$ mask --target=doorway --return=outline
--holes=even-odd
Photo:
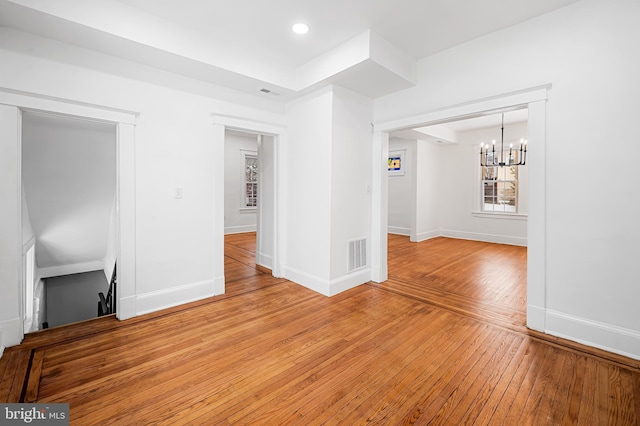
[[[546,304],[545,300],[546,250],[546,223],[545,212],[546,174],[545,169],[546,147],[546,102],[550,86],[543,86],[466,103],[431,112],[382,123],[375,124],[372,147],[375,161],[374,165],[372,187],[373,204],[372,225],[372,251],[373,259],[372,281],[381,282],[388,280],[387,251],[388,208],[388,188],[387,175],[389,147],[389,134],[393,131],[443,123],[516,109],[527,108],[529,113],[529,189],[527,231],[528,248],[527,253],[527,294],[526,319],[527,327],[540,331],[545,331]]]
[[[275,138],[268,135],[226,128],[224,147],[225,168],[224,179],[224,242],[225,293],[236,293],[255,288],[256,283],[262,274],[272,275],[275,246],[274,226],[275,222],[275,170],[273,166],[275,162]]]
[[[23,238],[35,246],[34,262],[25,266],[25,332],[36,331],[49,326],[58,326],[98,317],[99,293],[108,294],[109,278],[115,267],[117,232],[116,207],[116,124],[51,113],[24,111],[22,115],[22,224]]]
[[[283,215],[278,214],[284,210],[280,196],[283,192],[281,188],[283,184],[278,166],[281,162],[280,158],[281,152],[279,147],[285,137],[285,125],[270,123],[220,114],[213,114],[213,133],[212,137],[214,145],[217,149],[216,154],[224,158],[226,131],[230,130],[259,135],[270,138],[271,143],[258,144],[258,156],[265,155],[260,152],[267,147],[272,150],[268,155],[273,161],[266,161],[262,171],[263,175],[267,169],[273,186],[272,196],[261,201],[259,190],[257,203],[263,207],[258,210],[258,216],[259,230],[272,230],[272,241],[268,242],[263,238],[265,232],[257,232],[256,239],[256,246],[259,251],[263,245],[271,251],[271,276],[276,277],[281,277],[282,273],[280,264],[283,236]],[[213,268],[215,273],[214,282],[214,295],[226,293],[224,270],[224,243],[225,171],[224,167],[214,167],[213,220],[214,238]],[[265,203],[270,200],[273,204],[272,212],[267,215],[263,215]],[[265,259],[261,259],[258,263],[263,263]],[[257,179],[265,181],[264,177]]]
[[[491,318],[499,318],[506,324],[524,326],[526,305],[526,261],[528,180],[527,165],[479,167],[480,142],[489,143],[497,139],[496,152],[500,152],[501,135],[504,135],[506,154],[511,153],[514,164],[519,155],[518,144],[528,137],[526,108],[502,113],[390,133],[389,148],[390,165],[395,160],[395,167],[388,173],[389,211],[388,268],[393,284],[416,297],[443,295],[441,303],[448,303],[449,299],[475,306],[476,314]]]
[[[0,89],[0,113],[3,154],[0,158],[0,164],[5,185],[0,186],[0,194],[6,202],[3,209],[3,219],[0,223],[0,233],[7,236],[6,244],[0,247],[1,254],[7,268],[2,270],[1,277],[7,291],[0,304],[3,314],[2,346],[12,346],[20,343],[24,335],[25,301],[23,254],[23,242],[21,238],[22,221],[21,192],[22,180],[21,165],[22,135],[21,122],[23,113],[30,112],[48,113],[112,123],[116,125],[117,141],[116,153],[117,163],[118,242],[117,247],[119,292],[116,316],[119,320],[136,316],[135,269],[135,136],[134,129],[137,113],[97,105],[83,104],[70,100],[25,92],[16,92],[6,89]]]

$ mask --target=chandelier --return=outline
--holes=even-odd
[[[494,139],[491,145],[487,144],[481,143],[480,154],[480,165],[483,167],[506,167],[525,165],[527,149],[527,139],[521,139],[519,147],[514,150],[512,142],[509,147],[508,156],[506,158],[506,152],[504,148],[504,113],[502,114],[501,139],[500,149],[496,154],[496,142]]]

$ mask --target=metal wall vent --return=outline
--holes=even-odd
[[[366,238],[363,239],[348,241],[348,272],[350,272],[366,266],[367,263]]]
[[[270,94],[274,96],[278,96],[281,94],[266,88],[263,88],[258,91],[265,93],[266,94]]]

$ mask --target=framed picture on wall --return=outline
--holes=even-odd
[[[400,151],[390,151],[388,158],[388,172],[389,176],[399,176],[405,174],[405,164],[404,166],[405,151],[404,150]]]

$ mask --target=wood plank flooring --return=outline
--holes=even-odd
[[[406,424],[455,425],[565,425],[640,425],[640,362],[526,330],[525,323],[526,252],[524,248],[441,238],[415,244],[400,236],[389,236],[389,281],[381,285],[370,283],[329,298],[259,270],[253,265],[255,243],[253,234],[228,235],[225,242],[227,294],[121,322],[109,317],[29,335],[21,346],[7,349],[0,363],[0,401],[70,402],[72,424],[163,425],[273,424],[298,425]]]

